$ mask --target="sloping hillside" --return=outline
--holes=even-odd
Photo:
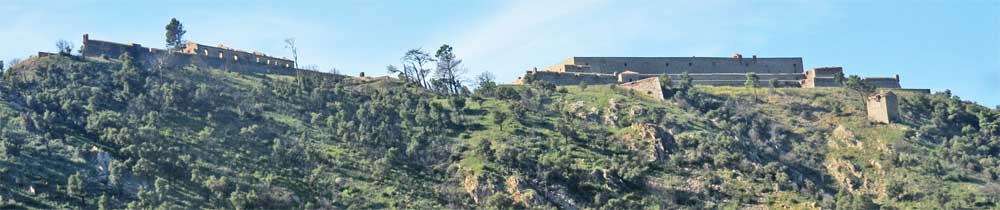
[[[444,96],[390,79],[355,78],[332,75],[272,75],[193,68],[165,69],[135,65],[129,58],[90,60],[58,56],[29,59],[4,73],[0,83],[0,192],[4,208],[224,208],[247,209],[494,208],[629,209],[652,208],[874,208],[878,206],[904,208],[996,208],[1000,199],[1000,136],[999,112],[962,101],[945,93],[931,95],[900,93],[903,123],[887,125],[867,123],[859,93],[843,89],[744,88],[668,86],[666,102],[651,100],[615,86],[555,86],[540,84],[479,89],[471,96]]]

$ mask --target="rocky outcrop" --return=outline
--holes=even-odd
[[[664,132],[653,124],[635,124],[629,127],[635,131],[625,133],[620,137],[620,141],[624,144],[631,150],[641,154],[644,159],[649,162],[660,161],[665,160],[667,155],[666,146],[666,142],[672,142],[673,140],[672,136],[668,133]]]
[[[855,194],[884,195],[884,188],[880,184],[876,182],[873,176],[875,174],[867,174],[860,170],[861,169],[848,161],[840,159],[835,159],[828,162],[825,166],[827,170],[834,178],[838,183],[852,193]]]
[[[494,185],[488,179],[484,179],[481,175],[475,173],[474,171],[466,169],[459,169],[459,170],[463,177],[462,186],[466,193],[473,199],[474,203],[478,204],[482,202],[487,198],[493,195],[496,190]]]
[[[506,191],[510,194],[516,204],[517,203],[526,206],[538,206],[543,204],[542,200],[539,199],[535,190],[528,188],[524,182],[517,176],[508,176],[505,180],[505,185]]]

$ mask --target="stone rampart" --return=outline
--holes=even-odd
[[[555,85],[563,86],[568,85],[575,85],[583,83],[586,84],[616,84],[618,79],[616,75],[612,74],[575,73],[564,73],[552,72],[539,71],[535,72],[528,72],[532,80],[537,80],[549,82]]]
[[[738,58],[716,57],[573,57],[553,66],[547,68],[543,71],[568,72],[574,72],[568,68],[576,67],[575,71],[580,72],[609,74],[615,72],[633,71],[642,74],[679,74],[684,72],[693,73],[744,73],[748,72],[767,73],[801,73],[803,70],[801,58]]]
[[[111,59],[115,59],[119,57],[123,54],[128,53],[141,64],[147,66],[157,66],[175,68],[185,67],[193,65],[202,68],[211,68],[232,71],[237,71],[253,73],[285,74],[287,75],[299,73],[301,70],[293,68],[294,62],[280,59],[263,56],[251,56],[234,50],[222,51],[209,51],[210,55],[217,53],[221,53],[221,55],[207,56],[203,54],[196,54],[164,50],[160,49],[144,47],[138,44],[124,44],[106,41],[96,40],[89,39],[88,35],[84,35],[81,51],[82,56],[87,57],[103,57]],[[267,63],[259,63],[256,58],[272,59],[275,62]]]
[[[258,52],[254,53],[247,52],[224,47],[215,47],[203,45],[193,42],[188,42],[182,52],[190,54],[194,54],[209,57],[213,57],[240,62],[254,63],[262,65],[267,65],[286,68],[290,68],[295,66],[294,61],[286,59],[273,57]]]
[[[664,96],[660,84],[658,77],[651,77],[653,78],[648,78],[631,82],[627,82],[620,85],[620,87],[633,90],[648,97],[658,100],[664,100]]]
[[[901,85],[899,83],[898,75],[897,77],[867,77],[862,79],[862,82],[877,88],[901,88]]]
[[[737,80],[744,81],[746,78],[746,73],[719,73],[715,74],[687,74],[693,80]],[[772,74],[762,73],[754,73],[762,81],[767,81],[772,79],[783,80],[799,80],[803,79],[803,74],[785,73]],[[668,74],[672,80],[678,80],[681,78],[682,74]]]
[[[746,80],[746,74],[751,72],[755,73],[760,81],[757,85],[763,87],[770,86],[770,81],[775,80],[778,86],[785,87],[795,86],[804,88],[827,87],[840,87],[841,83],[838,78],[843,79],[843,67],[819,67],[803,72],[802,58],[758,58],[754,56],[750,58],[745,58],[737,54],[730,58],[726,57],[572,57],[540,71],[536,70],[531,71],[525,76],[534,75],[533,79],[548,81],[558,85],[574,85],[582,83],[591,84],[608,84],[632,82],[652,77],[658,77],[665,74],[678,81],[683,73],[687,73],[694,84],[700,85],[723,86],[743,86]],[[900,88],[898,75],[894,78],[871,77],[862,79],[867,84],[880,88],[887,88],[896,89]],[[523,80],[519,79],[516,83],[520,84]]]
[[[811,69],[805,72],[804,77],[801,83],[801,87],[805,88],[828,87],[838,87],[842,85],[836,81],[836,77],[843,77],[843,72],[842,67],[820,67]]]

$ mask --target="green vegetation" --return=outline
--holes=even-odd
[[[607,209],[744,208],[748,207],[850,209],[876,208],[923,209],[996,209],[1000,200],[1000,112],[960,100],[946,92],[933,95],[899,92],[902,123],[888,125],[867,123],[862,98],[847,88],[775,88],[763,92],[753,88],[691,86],[689,76],[663,81],[667,102],[651,100],[612,85],[557,86],[537,81],[528,85],[496,85],[490,75],[481,75],[474,93],[456,92],[452,89],[430,90],[421,58],[405,61],[400,80],[376,78],[358,79],[335,75],[268,75],[195,68],[163,69],[142,67],[127,55],[110,61],[54,56],[28,59],[2,74],[0,88],[0,208],[64,209],[327,209],[584,208]]]
[[[167,26],[165,26],[166,34],[165,33],[166,39],[167,47],[173,49],[182,49],[185,45],[183,38],[183,35],[187,32],[184,28],[182,23],[181,23],[175,18],[171,18],[171,19]]]

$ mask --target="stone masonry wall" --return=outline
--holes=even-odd
[[[899,113],[898,102],[895,94],[889,91],[882,91],[884,92],[877,93],[868,97],[867,102],[867,112],[869,120],[880,123],[893,123],[899,119]]]
[[[873,86],[877,88],[901,88],[901,85],[899,84],[899,80],[895,78],[883,77],[867,77],[862,80],[863,83]]]
[[[618,78],[613,74],[600,74],[578,73],[563,73],[539,71],[537,72],[528,72],[528,75],[531,75],[532,79],[535,80],[547,81],[555,85],[563,86],[568,85],[577,85],[582,83],[587,84],[616,84]]]
[[[695,73],[744,73],[748,72],[767,73],[801,73],[803,70],[801,58],[739,58],[741,59],[722,57],[574,57],[546,69],[544,71],[559,71],[570,72],[566,66],[571,65],[583,67],[579,69],[581,72],[610,74],[616,72],[632,71],[642,74],[679,74],[684,72]]]
[[[842,84],[837,83],[835,77],[843,75],[842,67],[820,67],[811,69],[804,74],[805,79],[801,83],[801,87],[804,88],[829,87],[838,87]]]
[[[267,65],[288,68],[295,67],[294,61],[286,59],[278,58],[265,55],[262,53],[253,53],[219,47],[213,47],[199,44],[192,42],[188,42],[183,52],[190,54],[195,54],[204,56],[243,62],[254,63],[262,65]]]
[[[280,63],[275,62],[274,65],[269,65],[258,63],[254,60],[234,58],[223,53],[222,57],[217,57],[177,52],[173,52],[161,49],[143,47],[138,44],[124,44],[112,42],[89,39],[88,35],[84,35],[83,45],[81,48],[81,54],[85,57],[105,57],[111,59],[116,59],[123,54],[128,53],[133,57],[141,64],[147,66],[159,66],[177,68],[185,67],[192,65],[203,68],[211,68],[232,71],[238,71],[252,73],[286,74],[287,75],[301,73],[301,71]]]
[[[633,90],[641,94],[654,99],[659,100],[664,100],[664,96],[660,84],[659,77],[651,77],[653,78],[648,78],[631,82],[627,82],[620,85],[620,87]]]

